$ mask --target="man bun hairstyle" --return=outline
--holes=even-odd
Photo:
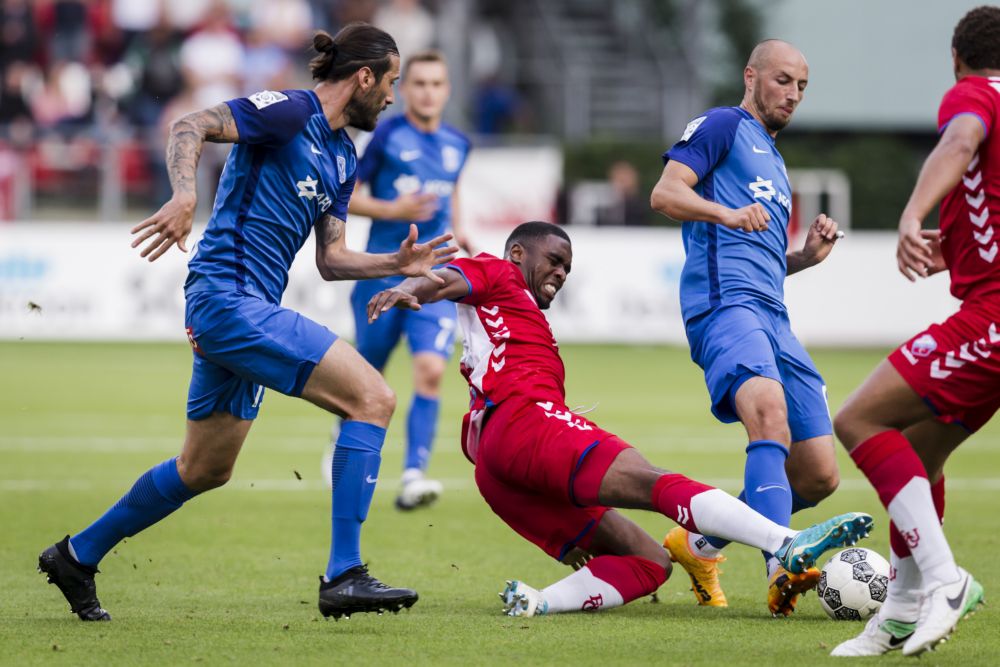
[[[550,235],[555,235],[569,242],[571,241],[567,233],[559,226],[551,223],[539,221],[530,221],[518,225],[511,233],[506,241],[504,251],[505,255],[509,253],[514,244],[524,245],[531,241],[543,238]]]
[[[324,31],[317,31],[313,38],[313,49],[318,53],[309,63],[313,80],[337,82],[346,79],[363,67],[369,67],[378,80],[391,68],[391,55],[400,56],[395,42],[389,34],[379,28],[363,22],[355,22],[347,25],[333,36]]]
[[[952,45],[958,57],[965,65],[974,70],[991,69],[1000,69],[1000,7],[990,6],[980,6],[968,12],[958,23],[953,34]]]

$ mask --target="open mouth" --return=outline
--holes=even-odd
[[[553,283],[544,283],[541,287],[541,292],[551,299],[555,296],[559,288]]]

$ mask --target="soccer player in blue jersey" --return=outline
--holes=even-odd
[[[839,481],[824,383],[810,358],[792,332],[783,299],[784,278],[826,259],[838,237],[836,222],[822,214],[810,226],[802,249],[788,252],[787,226],[791,207],[791,190],[783,161],[775,145],[776,134],[788,124],[806,89],[809,66],[797,48],[781,40],[767,40],[754,48],[744,72],[745,94],[740,106],[712,108],[688,124],[679,142],[664,154],[665,169],[650,198],[653,209],[682,222],[686,257],[680,284],[682,313],[693,359],[704,371],[714,414],[721,422],[741,421],[749,437],[742,498],[757,511],[783,526],[789,525],[791,512],[813,506],[834,491]],[[727,606],[718,579],[718,564],[725,541],[677,529],[669,532],[664,545],[690,575],[699,605]],[[819,572],[814,568],[802,574],[790,574],[769,554],[765,554],[768,572],[768,607],[773,614],[787,616],[794,610],[798,595],[818,584]]]
[[[166,162],[174,195],[156,214],[136,226],[133,247],[146,244],[140,255],[154,261],[176,243],[184,251],[196,205],[195,172],[204,141],[235,143],[222,174],[210,222],[190,261],[185,289],[187,334],[195,352],[188,398],[186,436],[180,455],[151,468],[112,508],[88,527],[43,551],[38,565],[82,620],[111,620],[97,599],[94,578],[99,561],[120,541],[160,521],[196,495],[225,484],[259,408],[265,387],[303,398],[345,418],[333,462],[332,544],[328,566],[319,586],[319,609],[325,616],[407,608],[418,600],[415,590],[388,587],[370,575],[360,559],[359,535],[372,498],[386,429],[396,400],[378,373],[357,352],[323,326],[279,305],[292,260],[315,227],[317,268],[326,280],[368,278],[395,274],[432,275],[431,268],[455,254],[446,234],[419,244],[413,227],[394,253],[358,253],[346,249],[344,231],[348,200],[354,187],[357,156],[344,126],[373,130],[379,113],[393,101],[392,87],[399,72],[398,50],[390,35],[361,22],[347,26],[334,37],[320,31],[313,40],[318,55],[309,64],[317,84],[313,90],[264,91],[182,117],[171,126]]]
[[[358,189],[364,183],[369,185],[369,193],[355,191],[348,211],[373,218],[367,246],[368,252],[376,253],[394,250],[406,236],[410,222],[417,222],[418,241],[426,242],[451,230],[459,247],[470,250],[461,226],[458,203],[458,180],[470,149],[470,142],[459,130],[441,121],[450,92],[448,69],[443,56],[434,50],[408,55],[399,82],[405,113],[380,123],[358,164]],[[394,310],[369,325],[366,306],[373,295],[401,283],[401,275],[356,282],[352,295],[358,351],[380,372],[404,334],[412,356],[414,392],[407,419],[405,465],[395,506],[406,511],[433,503],[443,490],[439,481],[425,477],[437,425],[441,381],[452,351],[456,324],[456,305],[445,300],[416,311]]]

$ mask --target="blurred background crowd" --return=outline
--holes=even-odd
[[[170,194],[162,159],[167,126],[179,115],[259,90],[308,87],[308,47],[314,28],[334,32],[349,21],[366,20],[392,33],[404,55],[429,47],[439,47],[449,59],[454,92],[446,118],[471,136],[475,146],[554,145],[562,154],[563,174],[552,216],[564,223],[608,225],[668,224],[649,211],[647,196],[661,169],[660,156],[692,117],[710,105],[739,103],[745,57],[759,39],[778,35],[798,42],[814,67],[817,83],[779,145],[790,168],[835,168],[849,178],[853,226],[891,227],[923,156],[934,141],[933,111],[946,83],[921,81],[921,53],[947,75],[948,34],[941,38],[942,12],[949,12],[945,25],[975,2],[927,3],[922,12],[908,15],[910,39],[895,45],[884,30],[907,5],[906,0],[888,0],[872,5],[855,0],[829,7],[801,0],[308,0],[0,0],[0,220],[131,220],[154,209]],[[211,145],[204,156],[204,191],[210,193],[227,148]],[[899,76],[888,81],[876,53],[898,60]],[[904,89],[910,79],[927,89],[915,103]],[[822,100],[810,98],[816,85],[838,91]],[[897,88],[872,95],[872,80]],[[852,52],[868,54],[861,66],[850,61]],[[857,24],[856,12],[864,8],[868,20]],[[864,40],[864,49],[850,49],[851,41]]]

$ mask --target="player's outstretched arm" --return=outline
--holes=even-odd
[[[196,170],[204,142],[234,143],[240,139],[236,124],[229,106],[224,103],[204,110],[188,114],[173,122],[170,128],[166,153],[166,165],[173,192],[173,197],[153,215],[131,229],[131,234],[141,234],[132,241],[133,248],[148,242],[139,255],[154,261],[176,243],[182,251],[187,252],[186,239],[190,232],[197,201],[196,186]]]
[[[666,165],[658,182],[651,193],[650,203],[653,209],[666,216],[679,221],[702,221],[719,224],[731,229],[738,229],[746,232],[767,231],[770,215],[759,203],[733,210],[714,202],[710,202],[698,195],[693,188],[698,182],[698,176],[689,166],[671,159]]]
[[[443,245],[453,237],[449,234],[442,235],[424,243],[417,243],[417,227],[411,224],[409,234],[396,253],[385,253],[375,254],[350,250],[346,244],[345,221],[326,214],[316,225],[316,262],[321,275],[326,281],[377,278],[395,275],[416,276],[427,276],[436,282],[441,280],[435,276],[433,268],[453,259],[458,250],[455,246]]]
[[[844,235],[838,231],[838,223],[824,214],[820,214],[811,225],[807,233],[802,249],[786,253],[787,275],[791,275],[805,269],[816,265],[825,260],[832,250],[837,240]]]
[[[980,120],[974,115],[965,114],[957,116],[951,120],[935,147],[922,166],[917,182],[899,221],[899,239],[897,247],[897,262],[899,271],[911,282],[918,276],[926,277],[942,269],[939,248],[935,257],[935,248],[921,232],[922,222],[931,211],[958,182],[967,169],[985,136],[985,131]]]
[[[417,193],[401,195],[393,200],[387,200],[374,197],[362,188],[362,183],[358,182],[352,195],[348,207],[350,213],[384,221],[407,221],[420,222],[430,220],[436,212],[438,205],[438,197],[430,193]]]
[[[440,269],[433,272],[435,280],[425,276],[409,278],[396,287],[381,291],[373,296],[367,305],[368,323],[374,322],[383,313],[394,307],[402,309],[419,310],[423,303],[445,300],[456,300],[468,295],[470,291],[469,284],[459,272],[451,269]]]

